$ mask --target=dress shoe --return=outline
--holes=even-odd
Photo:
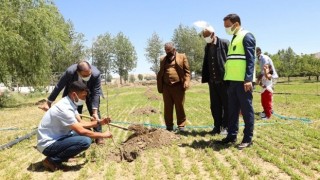
[[[42,163],[44,167],[52,172],[57,171],[55,170],[59,170],[59,166],[52,162],[50,162],[48,157],[46,157],[42,162]]]
[[[103,138],[97,138],[95,141],[97,145],[104,145],[105,143]]]
[[[232,144],[236,142],[237,140],[238,139],[234,137],[230,137],[226,136],[228,137],[224,138],[220,141],[216,141],[217,144],[227,144],[232,143]]]
[[[240,150],[251,146],[253,143],[252,142],[248,142],[246,143],[242,142],[242,143],[238,145],[238,149]]]
[[[221,130],[220,132],[220,128],[214,127],[212,131],[211,130],[210,134],[215,135],[220,134]]]

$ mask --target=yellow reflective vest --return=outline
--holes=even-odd
[[[243,40],[248,31],[244,30],[241,30],[229,45],[228,50],[228,55],[227,60],[225,64],[225,71],[224,80],[237,81],[244,81],[245,77],[246,69],[246,59],[245,52],[243,44]]]

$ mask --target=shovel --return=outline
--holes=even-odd
[[[108,125],[119,128],[125,130],[130,130],[128,128],[121,126],[111,123],[108,124]],[[92,117],[87,115],[79,114],[81,117],[92,119]]]

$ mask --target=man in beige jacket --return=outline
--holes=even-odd
[[[185,54],[181,54],[177,52],[172,42],[165,43],[165,49],[166,55],[160,59],[160,69],[157,75],[157,84],[158,92],[163,94],[164,106],[164,117],[167,131],[173,131],[173,109],[175,106],[177,118],[177,125],[179,131],[185,131],[186,117],[184,109],[185,91],[189,87],[190,81],[190,75],[189,64],[187,58]]]

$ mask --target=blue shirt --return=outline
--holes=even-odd
[[[74,103],[69,97],[70,96],[66,96],[54,105],[46,112],[38,126],[37,137],[38,144],[37,145],[37,149],[42,153],[45,148],[46,148],[55,142],[60,139],[68,136],[71,135],[71,130],[69,126],[78,122],[76,118],[77,113],[78,115],[77,107]]]

